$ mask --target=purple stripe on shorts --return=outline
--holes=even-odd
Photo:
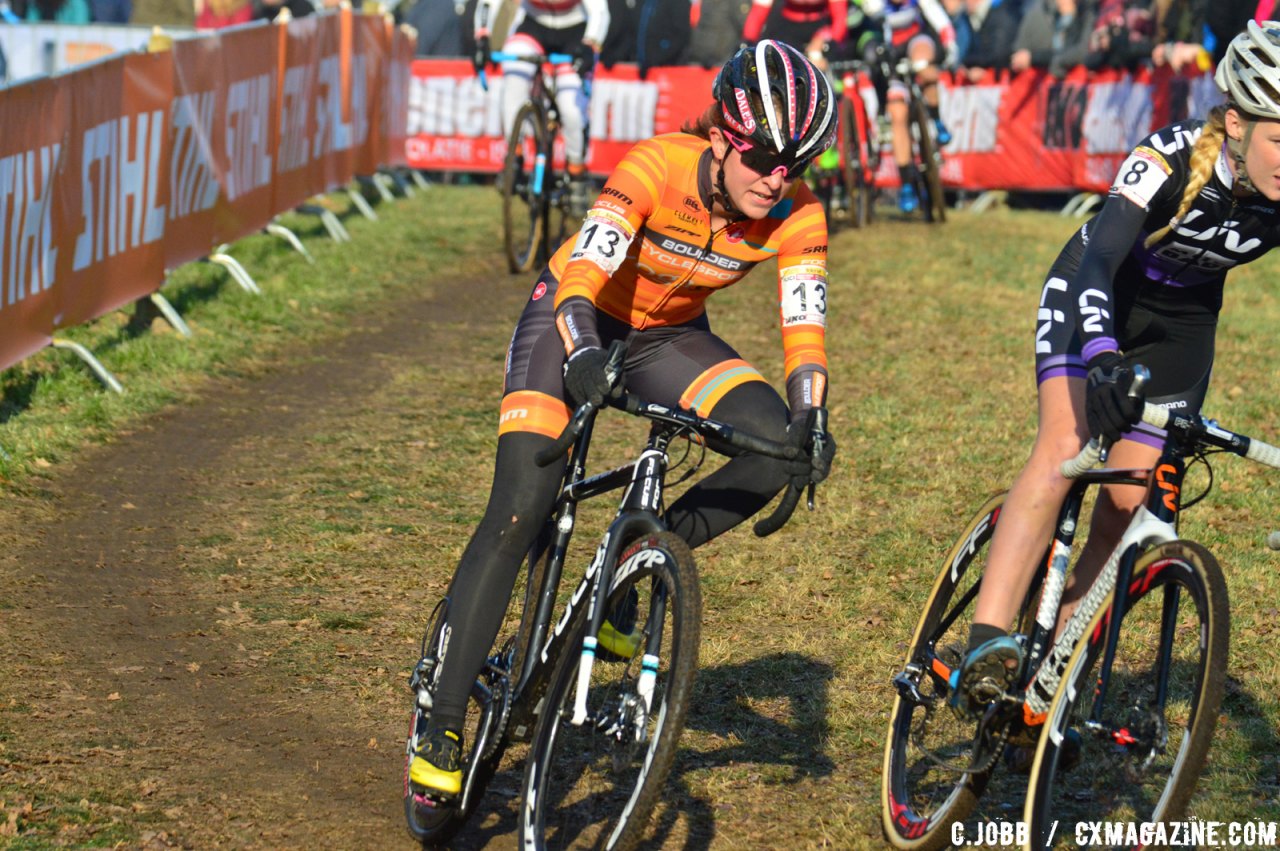
[[[1167,435],[1167,430],[1156,428],[1145,423],[1139,423],[1138,425],[1123,434],[1122,438],[1158,449],[1162,449]]]
[[[1097,355],[1107,351],[1119,351],[1119,346],[1117,340],[1112,337],[1102,337],[1090,341],[1084,345],[1081,355],[1085,363],[1089,362]]]

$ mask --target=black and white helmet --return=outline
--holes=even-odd
[[[713,95],[720,104],[723,118],[733,134],[790,162],[808,162],[834,143],[837,125],[836,96],[829,81],[805,56],[785,43],[766,39],[751,47],[742,47],[723,67],[713,83]]]
[[[1246,30],[1232,40],[1215,74],[1215,82],[1234,104],[1252,117],[1280,119],[1280,22],[1268,21],[1262,24],[1249,20]]]

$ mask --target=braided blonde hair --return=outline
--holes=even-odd
[[[1177,212],[1169,224],[1153,233],[1144,242],[1144,248],[1149,248],[1161,240],[1181,222],[1201,190],[1210,178],[1226,133],[1225,122],[1226,105],[1219,105],[1212,109],[1192,152],[1189,167],[1190,173]]]

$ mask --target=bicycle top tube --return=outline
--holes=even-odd
[[[775,441],[735,429],[732,425],[685,410],[647,401],[635,395],[625,393],[607,404],[629,414],[675,427],[687,429],[705,437],[716,439],[736,449],[783,460],[792,460],[801,454],[801,447]],[[539,466],[547,466],[565,453],[581,432],[587,418],[599,408],[588,401],[579,407],[554,444],[538,453],[536,459]]]
[[[574,61],[574,56],[561,53],[553,53],[545,55],[535,54],[524,55],[503,51],[495,51],[491,53],[491,57],[494,62],[517,61],[540,65],[544,63],[548,63],[553,65],[570,64]]]

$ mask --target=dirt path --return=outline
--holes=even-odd
[[[0,787],[25,791],[1,804],[13,826],[62,821],[67,844],[110,842],[115,830],[131,845],[206,847],[210,846],[370,848],[407,845],[399,809],[399,719],[380,721],[372,730],[344,693],[315,687],[303,671],[275,664],[237,600],[235,581],[209,563],[209,545],[268,521],[289,485],[274,478],[313,451],[307,436],[333,428],[335,420],[403,368],[464,342],[462,328],[494,314],[495,300],[488,298],[407,300],[354,322],[351,331],[258,380],[211,385],[202,403],[176,408],[58,472],[29,497],[10,499],[0,520],[0,603],[7,670],[0,693]],[[403,654],[402,643],[388,636],[379,642],[389,655]],[[497,298],[519,303],[514,285]],[[288,633],[289,625],[277,623],[274,635]]]

